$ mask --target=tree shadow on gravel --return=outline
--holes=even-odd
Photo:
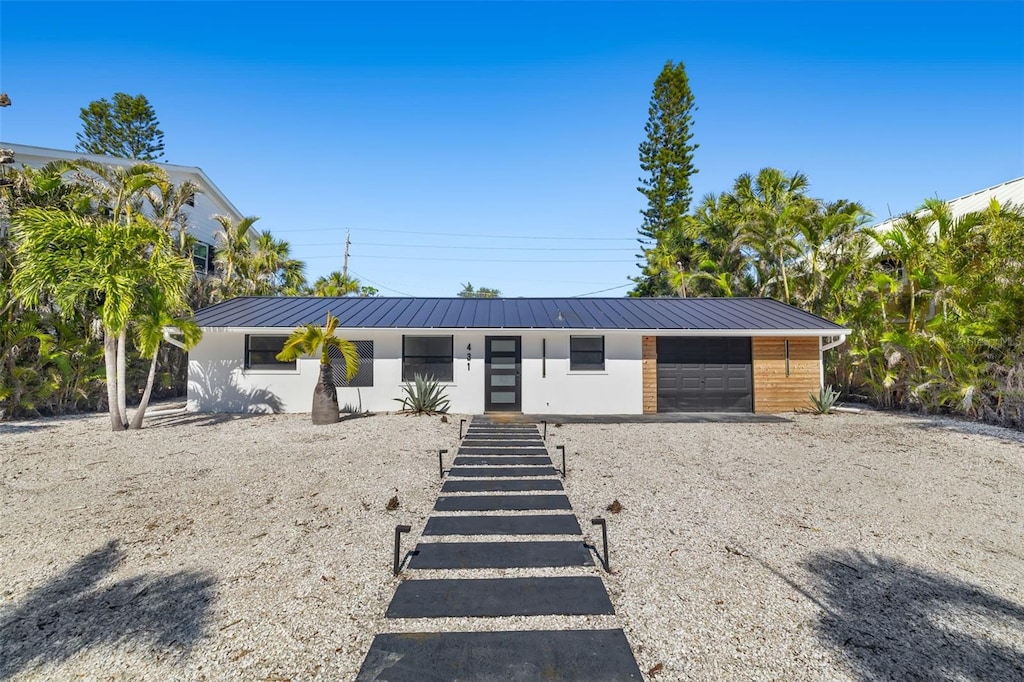
[[[925,430],[934,430],[952,432],[991,439],[1006,444],[1024,444],[1024,431],[1016,430],[1008,426],[1000,426],[952,416],[935,417],[915,415],[907,422],[914,428]]]
[[[809,596],[824,609],[816,632],[823,643],[844,657],[858,676],[865,680],[1020,680],[1024,679],[1024,607],[952,577],[924,570],[890,557],[840,551],[817,554],[802,564],[817,583]]]
[[[187,412],[181,414],[146,418],[146,428],[167,428],[193,426],[213,426],[241,420],[256,419],[267,416],[264,414],[222,413],[204,413]]]
[[[55,428],[55,424],[49,423],[42,418],[36,422],[25,421],[6,423],[0,422],[0,435],[11,435],[26,434]]]
[[[9,679],[20,672],[43,664],[64,662],[82,651],[97,647],[115,645],[147,646],[155,653],[182,658],[188,655],[199,640],[206,636],[212,619],[211,604],[215,597],[215,578],[207,572],[183,571],[168,575],[141,574],[110,584],[102,584],[126,557],[116,541],[112,541],[83,558],[47,583],[28,594],[22,601],[0,611],[0,679]]]

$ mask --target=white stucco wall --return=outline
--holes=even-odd
[[[439,331],[425,330],[339,330],[339,335],[350,340],[374,341],[374,386],[365,388],[338,388],[339,405],[361,410],[390,411],[401,409],[396,399],[401,393],[402,334],[453,336],[453,381],[445,385],[452,412],[473,414],[484,412],[485,385],[484,341],[486,336],[520,336],[522,340],[522,412],[534,414],[638,414],[642,412],[641,334],[626,332],[605,332],[605,370],[600,372],[569,372],[569,333],[561,330]],[[190,410],[208,412],[309,412],[320,363],[316,358],[300,358],[294,371],[244,370],[245,333],[288,335],[290,329],[229,330],[205,330],[203,340],[189,352],[188,400]],[[546,359],[541,355],[546,338]],[[579,335],[601,335],[583,331]]]
[[[642,335],[623,331],[609,331],[599,332],[582,330],[571,333],[559,330],[523,332],[522,411],[529,414],[642,414]],[[605,336],[605,370],[600,372],[572,372],[569,368],[569,347],[571,335],[590,336]],[[546,360],[542,355],[542,345],[546,338]]]

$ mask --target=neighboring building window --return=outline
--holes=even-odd
[[[354,341],[359,357],[359,369],[352,379],[347,381],[345,377],[346,369],[340,350],[332,346],[328,348],[328,355],[331,360],[333,378],[335,387],[373,387],[373,351],[374,341]]]
[[[284,344],[288,337],[284,336],[269,336],[245,335],[245,369],[254,370],[295,370],[297,366],[296,361],[283,362],[276,359],[276,355],[281,352]]]
[[[453,381],[453,336],[403,336],[403,352],[402,375],[404,381],[413,381],[415,374],[426,375],[431,375],[439,381]]]
[[[570,371],[603,371],[605,367],[604,336],[570,336]]]
[[[213,260],[213,249],[210,245],[200,242],[198,242],[193,245],[192,255],[195,271],[200,274],[208,274],[212,272]]]

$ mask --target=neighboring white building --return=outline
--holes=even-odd
[[[186,206],[189,233],[199,241],[193,253],[197,272],[206,273],[211,272],[214,246],[216,242],[216,234],[221,226],[212,216],[221,215],[230,217],[233,222],[239,221],[244,217],[200,168],[156,162],[151,162],[163,169],[175,185],[189,180],[201,190],[194,199],[192,206]],[[0,141],[0,148],[13,150],[15,158],[14,167],[28,166],[34,168],[39,168],[50,162],[57,160],[74,161],[82,158],[103,165],[128,167],[140,161],[117,157],[89,154],[75,151],[51,149]]]
[[[954,219],[958,218],[966,214],[987,209],[992,199],[997,200],[1004,207],[1009,204],[1020,207],[1024,205],[1024,177],[1020,177],[958,198],[946,201]],[[899,215],[872,226],[871,229],[882,233],[892,228],[895,222],[899,220]]]
[[[443,382],[454,413],[509,411],[530,414],[634,414],[664,412],[781,412],[806,407],[822,385],[822,352],[838,344],[850,330],[771,299],[674,299],[632,298],[528,299],[241,297],[198,310],[195,317],[204,337],[189,353],[188,409],[203,412],[309,412],[320,360],[312,357],[281,364],[274,357],[293,328],[309,323],[323,325],[328,311],[341,320],[337,335],[357,343],[362,360],[359,372],[349,383],[336,368],[335,382],[343,411],[396,411],[403,384],[417,373],[432,374]]]

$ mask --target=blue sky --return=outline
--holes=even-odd
[[[880,220],[933,196],[949,199],[1024,175],[1024,2],[816,3],[528,3],[22,2],[4,0],[0,7],[0,87],[15,103],[0,113],[0,140],[69,150],[75,147],[79,107],[119,91],[148,96],[165,130],[165,162],[200,166],[244,214],[261,216],[257,226],[289,241],[312,278],[340,268],[346,229],[351,230],[350,270],[388,295],[455,295],[464,282],[500,289],[507,296],[621,295],[636,271],[636,233],[644,200],[637,191],[638,155],[653,81],[667,60],[684,62],[696,97],[694,197],[729,189],[736,176],[768,165],[808,174],[814,197],[861,200]]]

